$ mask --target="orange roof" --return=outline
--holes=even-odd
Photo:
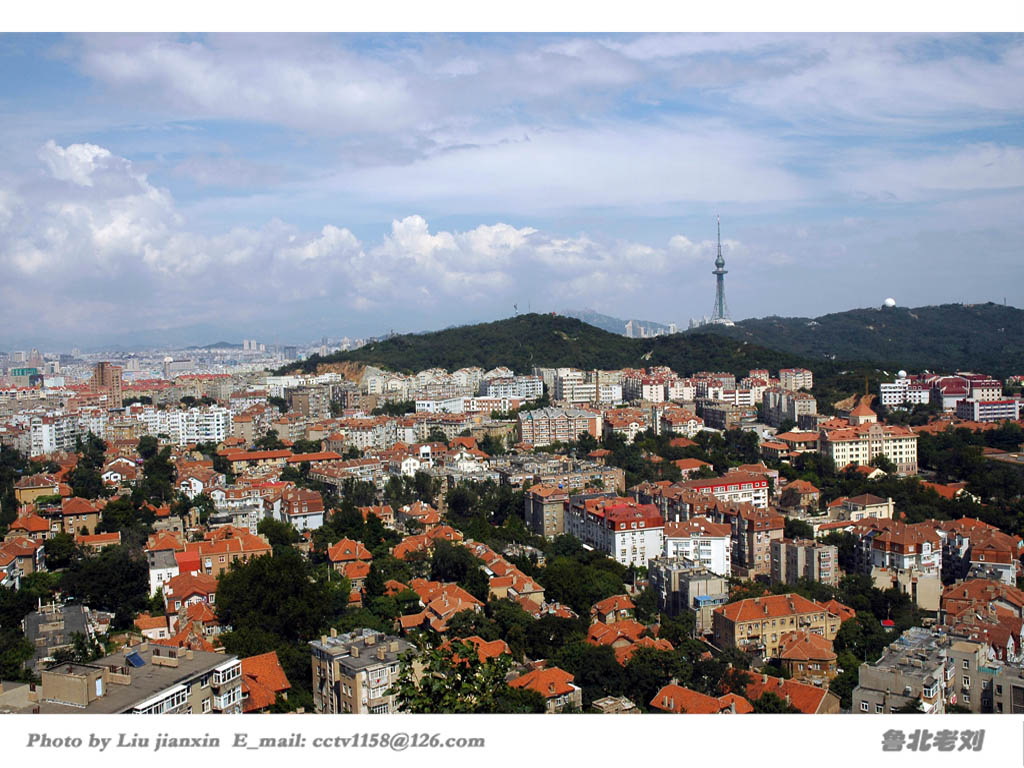
[[[511,687],[529,689],[537,692],[546,698],[550,698],[571,693],[576,688],[571,684],[574,679],[573,675],[557,667],[542,669],[536,669],[508,682]]]
[[[720,697],[712,697],[675,684],[669,684],[660,689],[650,703],[652,707],[666,712],[694,714],[710,714],[729,713],[735,708],[735,714],[751,713],[753,709],[749,702],[741,696],[730,693]]]
[[[363,561],[349,561],[343,566],[342,574],[347,578],[351,580],[356,579],[363,579],[367,578],[371,567],[370,563]]]
[[[459,639],[455,642],[465,642],[475,647],[480,661],[482,663],[490,659],[506,654],[511,655],[511,650],[505,641],[500,639],[489,642],[478,636],[470,636],[468,637]],[[440,647],[446,650],[452,646],[452,641],[446,640]],[[461,662],[461,659],[456,652],[452,658],[455,663]]]
[[[771,692],[790,703],[801,712],[807,714],[816,714],[826,695],[826,690],[815,686],[801,683],[794,681],[747,671],[745,673],[749,681],[745,690],[746,698],[753,702],[760,698],[764,693]]]
[[[826,611],[825,607],[796,593],[778,595],[769,595],[761,597],[744,599],[715,609],[715,613],[719,613],[734,622],[752,621],[767,618],[775,618],[808,613],[820,613]]]
[[[622,640],[626,643],[632,643],[637,641],[646,629],[644,625],[632,619],[627,619],[608,624],[599,621],[592,623],[588,630],[587,642],[593,645],[611,645]]]
[[[855,610],[850,607],[845,605],[834,599],[831,599],[821,604],[829,612],[839,617],[842,624],[850,619],[855,618],[856,614]]]
[[[594,604],[591,610],[591,614],[597,614],[604,615],[614,611],[626,610],[631,611],[635,610],[635,605],[628,595],[622,594],[609,597]]]
[[[670,651],[674,650],[674,646],[667,640],[662,638],[655,639],[648,636],[639,637],[634,643],[626,646],[615,648],[615,655],[617,660],[621,665],[625,666],[639,648],[651,648],[663,651]]]
[[[140,630],[159,629],[167,629],[167,619],[163,616],[154,616],[144,613],[136,617],[133,624]]]
[[[806,630],[791,632],[786,632],[780,637],[779,658],[789,660],[833,660],[837,658],[833,648],[833,643],[822,636]]]
[[[75,539],[76,543],[86,546],[96,546],[115,545],[121,543],[121,535],[119,531],[111,533],[101,533],[89,535],[76,534]]]
[[[282,667],[275,651],[241,659],[242,672],[243,712],[249,712],[264,709],[274,704],[277,694],[289,690],[291,685]]]
[[[32,533],[39,533],[49,531],[50,525],[47,520],[37,515],[31,513],[26,515],[21,516],[10,525],[10,530],[23,530]]]
[[[362,542],[349,539],[342,539],[329,548],[328,553],[328,559],[332,562],[345,562],[355,560],[372,560],[372,555]]]

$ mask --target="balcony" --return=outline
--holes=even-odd
[[[222,694],[213,697],[213,702],[212,706],[215,711],[224,711],[232,708],[241,701],[241,687],[237,686]]]

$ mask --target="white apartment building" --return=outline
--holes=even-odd
[[[882,405],[889,408],[904,405],[910,405],[929,404],[931,396],[931,386],[909,378],[905,376],[895,378],[894,382],[882,382],[879,386],[879,394]]]
[[[647,566],[648,561],[661,555],[664,547],[664,521],[654,504],[639,504],[632,499],[604,497],[579,500],[571,504],[565,516],[566,531],[585,543],[606,554],[624,565]]]
[[[181,445],[203,442],[220,443],[231,435],[232,423],[232,415],[229,409],[217,406],[160,410],[150,407],[135,411],[131,411],[128,415],[142,422],[148,435],[167,435],[172,444]]]
[[[810,370],[799,368],[781,369],[779,373],[779,378],[780,386],[784,389],[790,390],[809,389],[813,389],[813,374]]]
[[[980,400],[972,398],[968,398],[957,401],[955,414],[959,419],[981,422],[1012,420],[1017,420],[1020,416],[1020,400],[1014,399]]]
[[[697,517],[684,522],[666,522],[664,528],[664,555],[669,558],[682,557],[699,564],[716,574],[727,577],[731,575],[731,526],[727,524],[716,524],[704,517]]]
[[[543,382],[540,377],[531,375],[524,375],[510,378],[500,378],[485,380],[480,384],[479,394],[483,397],[492,398],[502,398],[524,400],[534,400],[540,398],[543,394]]]
[[[695,400],[697,395],[697,390],[695,382],[691,379],[675,379],[667,384],[667,389],[666,394],[668,400],[677,401],[686,401],[691,402]]]

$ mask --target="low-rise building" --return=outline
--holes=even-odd
[[[780,642],[778,660],[784,670],[790,678],[826,688],[837,675],[837,655],[833,649],[833,643],[821,635],[805,630],[784,634]]]
[[[840,618],[821,605],[798,594],[792,593],[745,599],[719,607],[713,611],[713,628],[715,644],[722,648],[733,648],[750,652],[758,652],[766,658],[778,658],[781,637],[790,632],[807,630],[833,641],[841,625]]]
[[[555,713],[570,710],[580,710],[582,706],[582,688],[574,684],[574,675],[556,667],[533,669],[525,674],[509,681],[509,686],[520,689],[532,690],[540,694],[544,698],[547,713]]]

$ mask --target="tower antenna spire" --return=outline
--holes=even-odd
[[[729,315],[725,299],[724,276],[727,272],[722,252],[720,228],[720,216],[716,214],[717,232],[717,257],[715,261],[715,270],[711,273],[716,276],[716,293],[715,306],[712,315],[711,322],[716,324],[733,325]]]

